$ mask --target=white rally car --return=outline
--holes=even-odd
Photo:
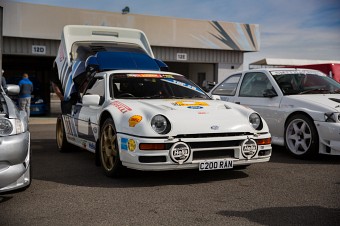
[[[57,144],[61,151],[71,150],[70,143],[95,153],[97,163],[101,164],[104,171],[108,176],[117,176],[123,167],[140,170],[168,170],[189,169],[208,170],[232,168],[236,166],[245,166],[256,163],[269,161],[271,154],[271,137],[266,122],[253,110],[236,104],[213,100],[199,87],[181,75],[164,71],[165,65],[151,56],[147,51],[143,53],[125,48],[124,51],[99,51],[88,57],[85,65],[86,71],[85,88],[80,90],[80,97],[68,113],[63,113],[57,122]],[[81,46],[88,50],[92,46],[87,43]],[[110,28],[115,30],[119,37],[119,28]],[[71,44],[80,47],[79,41]],[[95,49],[103,49],[98,47],[98,41]],[[95,37],[86,37],[88,40]],[[121,38],[118,43],[123,43]]]

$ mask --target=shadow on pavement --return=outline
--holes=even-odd
[[[34,139],[31,144],[32,152],[33,180],[32,184],[34,184],[34,180],[43,180],[72,185],[91,187],[114,187],[118,188],[123,187],[147,187],[171,185],[183,185],[201,183],[208,183],[212,181],[229,180],[235,180],[248,177],[247,170],[240,171],[234,170],[223,170],[200,172],[196,170],[162,171],[148,171],[126,170],[126,173],[120,178],[109,178],[103,174],[101,167],[95,166],[94,154],[76,147],[69,153],[60,153],[57,149],[54,139],[43,139],[45,140]]]
[[[319,154],[318,156],[313,159],[309,159],[303,160],[305,159],[299,159],[290,154],[288,150],[285,149],[285,147],[274,145],[271,147],[273,148],[272,155],[270,161],[271,162],[281,163],[298,164],[340,164],[340,156],[323,155]]]
[[[4,202],[8,201],[13,198],[13,196],[3,195],[0,194],[0,203],[4,203]]]
[[[258,209],[250,211],[221,211],[217,213],[226,217],[240,217],[248,219],[249,221],[257,223],[263,225],[282,225],[286,226],[305,225],[311,226],[314,225],[340,225],[340,209],[327,208],[319,206],[303,206],[299,207],[278,207]]]

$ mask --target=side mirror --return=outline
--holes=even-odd
[[[82,104],[84,105],[99,106],[100,102],[100,96],[96,94],[90,94],[88,95],[84,95],[82,99]]]
[[[7,84],[7,94],[10,95],[18,95],[20,91],[20,87],[17,85],[11,84]]]
[[[218,95],[213,95],[210,97],[214,100],[221,100],[221,97]]]
[[[273,89],[268,89],[264,90],[263,96],[266,97],[270,97],[271,98],[277,96],[278,96],[275,90]]]
[[[216,84],[216,82],[212,82],[205,80],[204,80],[202,84],[202,87],[204,91],[208,92],[214,88]]]

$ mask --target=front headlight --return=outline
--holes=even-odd
[[[24,132],[28,129],[27,128],[23,122],[21,120],[17,119],[11,119],[3,118],[1,119],[0,120],[0,136],[6,136],[10,135],[19,134]]]
[[[331,112],[329,113],[325,113],[324,115],[326,123],[327,122],[334,122],[332,123],[336,122],[340,122],[340,113],[337,113]]]
[[[169,121],[165,116],[161,115],[157,115],[153,117],[151,121],[151,126],[153,129],[153,130],[159,134],[165,134],[169,132],[171,128],[170,122]]]
[[[256,113],[252,113],[249,117],[249,121],[252,126],[255,130],[261,130],[262,128],[262,121],[260,116]]]
[[[26,131],[27,127],[26,129],[27,124],[26,127],[24,123],[22,123],[24,122],[18,119],[15,119],[16,134],[22,133]]]
[[[0,135],[3,136],[9,135],[11,134],[13,130],[13,126],[10,120],[6,119],[0,119]]]

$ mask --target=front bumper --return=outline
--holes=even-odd
[[[140,170],[153,170],[157,171],[166,170],[193,169],[199,169],[199,164],[207,160],[232,160],[234,166],[248,165],[256,163],[268,162],[270,159],[272,148],[270,144],[262,145],[257,145],[257,152],[251,157],[245,157],[242,152],[242,143],[249,139],[259,140],[260,139],[270,138],[270,133],[256,136],[257,137],[246,135],[248,136],[212,137],[201,138],[161,139],[138,138],[131,136],[118,134],[118,141],[120,157],[123,165],[129,168]],[[174,146],[179,143],[183,143],[189,147],[190,152],[187,159],[183,162],[179,161],[176,162],[170,153]],[[140,150],[138,145],[144,143],[164,143],[168,148],[164,150]],[[133,146],[129,144],[133,142]]]
[[[30,185],[30,157],[30,134],[27,130],[27,132],[21,134],[10,136],[4,137],[0,137],[0,192],[5,192],[14,190],[22,188]]]
[[[319,122],[316,122],[315,124],[318,131],[319,137],[319,153],[321,154],[334,155],[340,155],[340,123]]]

